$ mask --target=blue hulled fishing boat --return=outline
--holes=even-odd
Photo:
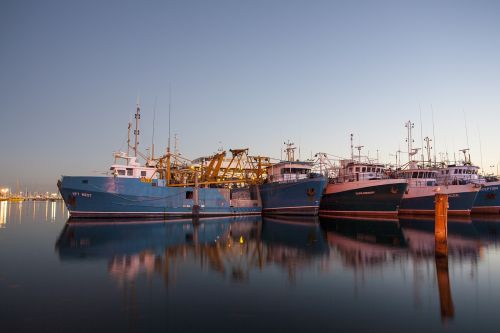
[[[248,159],[248,149],[231,150],[233,155],[229,162],[225,162],[225,152],[220,152],[206,159],[209,163],[205,165],[195,165],[180,157],[177,153],[171,154],[168,147],[166,155],[156,159],[146,157],[138,151],[138,119],[140,119],[140,108],[137,107],[136,118],[135,145],[128,148],[133,148],[134,157],[124,152],[115,153],[115,162],[110,169],[110,176],[63,176],[57,184],[62,197],[71,215],[75,217],[133,217],[172,216],[213,216],[261,214],[261,206],[256,185],[251,184],[254,179],[258,178],[251,167],[242,167]],[[142,166],[137,160],[140,155],[147,161]],[[235,163],[238,167],[232,167]]]
[[[281,161],[272,165],[267,168],[267,173],[268,177],[264,183],[259,186],[259,190],[262,203],[262,210],[264,214],[293,215],[317,215],[321,198],[327,181],[326,177],[312,172],[314,162],[304,161],[296,161],[294,158],[294,150],[293,143],[288,143],[286,149],[287,157],[287,161]]]
[[[466,184],[470,183],[482,186],[477,195],[472,208],[472,213],[492,213],[496,214],[500,213],[500,182],[496,176],[480,176],[479,171],[480,168],[472,163],[470,158],[469,149],[462,149],[464,160],[453,164],[446,164],[444,167],[438,168],[438,183],[446,185],[451,184]]]

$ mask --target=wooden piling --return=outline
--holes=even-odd
[[[193,197],[193,201],[192,214],[193,218],[199,217],[200,212],[199,199],[199,191],[198,176],[198,172],[195,171],[195,177],[194,181],[195,183]]]
[[[435,195],[435,255],[447,257],[448,253],[447,240],[447,222],[448,200],[448,195],[439,193]]]

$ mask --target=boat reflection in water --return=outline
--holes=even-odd
[[[243,257],[247,259],[246,264],[254,263],[253,256],[260,254],[249,241],[260,236],[260,217],[254,216],[240,216],[242,217],[210,218],[198,220],[187,219],[165,220],[87,220],[83,222],[69,219],[56,245],[61,260],[77,260],[108,259],[109,274],[119,282],[135,280],[141,273],[161,275],[166,285],[173,279],[177,262],[190,256],[196,257],[202,267],[207,267],[223,275],[229,272],[233,280],[244,280],[248,274],[248,268],[240,265],[246,261],[228,259],[234,257]]]
[[[441,318],[443,323],[455,317],[455,309],[452,296],[449,272],[449,261],[448,257],[436,255],[435,250],[435,237],[434,230],[435,222],[433,218],[414,217],[410,218],[400,219],[400,223],[403,229],[409,245],[409,250],[411,254],[415,259],[420,261],[435,258],[436,276],[438,286]],[[481,252],[481,244],[477,232],[472,224],[471,217],[448,217],[448,236],[447,241],[450,260],[458,260],[459,262],[470,261],[472,267],[477,267],[477,263]]]
[[[375,267],[394,262],[405,263],[411,260],[416,263],[434,259],[439,293],[441,316],[443,321],[454,317],[454,307],[452,298],[448,267],[448,258],[439,258],[434,255],[434,221],[418,218],[418,220],[411,219],[399,220],[363,220],[341,219],[322,219],[322,223],[327,231],[328,242],[341,254],[344,264],[352,267],[356,271],[362,271],[368,267]],[[457,228],[452,222],[449,229],[449,243],[453,253],[467,254],[479,252],[478,242],[466,239],[465,235],[469,230],[461,225]],[[460,232],[458,238],[455,234],[456,229]],[[418,282],[416,278],[415,283],[418,289]]]
[[[468,260],[476,264],[481,254],[482,243],[479,238],[479,234],[472,223],[472,219],[468,216],[461,217],[448,217],[448,252],[451,259]],[[435,222],[433,217],[416,217],[406,218],[400,218],[400,224],[408,241],[409,250],[414,258],[431,258],[435,256],[435,241],[434,228]]]
[[[406,242],[397,220],[393,219],[369,219],[321,218],[322,225],[326,231],[327,239],[330,246],[339,252],[345,265],[350,266],[356,269],[362,269],[366,266],[373,266],[393,259],[397,256],[405,256],[405,252]]]
[[[135,280],[142,272],[148,276],[161,275],[167,284],[175,278],[178,262],[194,260],[204,270],[208,269],[220,273],[223,277],[229,276],[232,281],[248,281],[251,269],[260,269],[268,265],[277,265],[285,269],[291,282],[295,277],[295,271],[311,262],[313,257],[327,253],[328,249],[316,217],[301,217],[300,220],[271,218],[262,219],[257,216],[243,216],[222,218],[167,220],[69,220],[57,241],[56,246],[61,260],[82,260],[107,259],[110,275],[121,283]]]
[[[187,300],[196,299],[199,306],[207,306],[214,297],[224,295],[229,299],[217,311],[239,303],[237,319],[242,314],[267,314],[273,312],[261,304],[266,296],[279,300],[280,295],[295,295],[298,302],[306,291],[311,293],[312,300],[324,303],[325,290],[343,299],[353,286],[354,300],[347,305],[360,311],[378,304],[382,310],[380,294],[392,293],[399,306],[393,311],[408,311],[409,306],[417,316],[426,311],[428,295],[434,300],[431,305],[444,322],[454,318],[457,322],[469,316],[462,291],[457,289],[453,295],[452,286],[464,284],[463,279],[478,281],[484,249],[490,246],[497,246],[500,221],[490,217],[478,217],[450,218],[448,230],[448,258],[435,257],[434,218],[407,217],[403,219],[381,220],[306,217],[290,218],[247,216],[204,219],[120,221],[69,220],[55,244],[60,260],[65,262],[103,260],[108,265],[93,265],[99,272],[106,269],[112,280],[128,295],[124,302],[131,313],[143,303],[145,295],[158,294],[158,304],[163,304],[165,296],[177,306],[184,304],[175,315],[194,309],[179,296],[186,295]],[[343,307],[339,305],[334,311],[342,311]],[[240,301],[244,293],[247,303]],[[471,274],[463,274],[464,269],[470,270]],[[395,304],[382,302],[386,307]],[[456,308],[453,299],[460,304]],[[329,312],[320,312],[329,317]],[[279,302],[270,305],[275,308]]]
[[[485,214],[487,215],[477,215],[475,213],[472,217],[472,224],[474,228],[478,233],[481,243],[487,246],[492,246],[496,248],[500,245],[500,217],[497,215]]]
[[[289,281],[293,283],[296,279],[297,271],[309,269],[315,264],[318,257],[322,257],[325,260],[319,262],[320,268],[324,268],[326,264],[327,256],[329,249],[319,223],[319,218],[316,216],[306,216],[294,217],[288,216],[283,218],[271,217],[264,217],[262,228],[262,241],[265,246],[266,258],[266,264],[270,265],[274,264],[285,269],[288,274]]]

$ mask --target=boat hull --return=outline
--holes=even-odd
[[[474,213],[500,214],[500,182],[495,182],[485,183],[479,192],[474,203],[472,210],[473,214]]]
[[[465,184],[467,185],[430,186],[414,187],[410,187],[403,197],[400,205],[399,214],[415,214],[430,215],[435,213],[435,197],[436,193],[448,194],[448,215],[470,215],[474,201],[480,188],[479,186],[472,184]]]
[[[376,217],[396,217],[398,213],[398,208],[407,187],[407,181],[399,179],[384,179],[382,180],[373,180],[328,184],[320,204],[320,216],[353,216]]]
[[[318,215],[320,202],[326,183],[326,178],[322,177],[309,178],[292,181],[266,183],[259,186],[259,190],[262,203],[262,210],[263,214],[272,215],[303,215],[305,216]]]
[[[171,187],[159,186],[154,182],[144,182],[136,178],[102,177],[82,177],[78,176],[72,177],[64,176],[58,184],[61,195],[72,217],[164,217],[173,216],[177,217],[202,216],[248,215],[261,213],[261,207],[257,200],[231,200],[229,189],[207,188],[198,188],[199,207],[195,207],[194,196],[195,189],[191,187]]]

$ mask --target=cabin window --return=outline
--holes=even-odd
[[[186,199],[193,199],[193,191],[186,191],[186,194],[185,195]]]
[[[110,167],[110,170],[113,171],[114,169],[114,167]]]
[[[418,178],[418,172],[413,172],[412,178]]]
[[[362,172],[366,172],[366,167],[362,167]]]
[[[458,172],[458,170],[456,168],[454,171],[454,174],[457,174]]]
[[[123,175],[121,176],[125,175],[125,170],[121,169],[116,170],[118,171],[118,175]]]
[[[446,170],[446,174],[449,174],[449,170]]]
[[[141,171],[141,177],[146,177],[146,171]]]
[[[284,168],[282,169],[281,170],[281,174],[305,174],[307,173],[309,169],[299,168]]]
[[[351,168],[350,166],[348,169],[349,172],[352,172],[353,170],[352,166]]]
[[[355,169],[356,172],[359,172],[360,170],[359,166],[358,168],[357,166]]]
[[[132,168],[128,168],[126,169],[127,173],[127,176],[133,176],[133,169]]]

